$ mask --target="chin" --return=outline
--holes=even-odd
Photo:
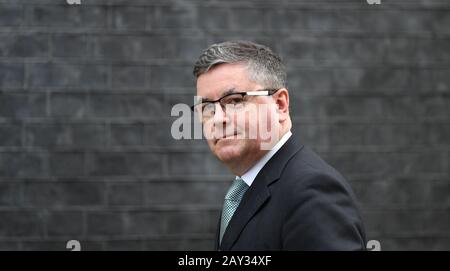
[[[220,160],[224,162],[231,161],[241,156],[241,145],[239,144],[239,140],[233,139],[225,139],[223,140],[219,140],[215,145],[215,149],[214,153]]]

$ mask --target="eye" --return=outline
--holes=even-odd
[[[238,104],[242,102],[242,98],[238,97],[240,98],[233,98],[230,103],[233,104]]]
[[[223,101],[224,104],[229,104],[234,105],[241,104],[243,101],[243,99],[241,95],[231,95],[227,97],[225,97],[225,99]]]
[[[208,116],[214,114],[215,109],[215,105],[212,103],[203,103],[202,105],[202,109],[203,115]]]

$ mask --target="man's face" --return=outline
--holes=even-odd
[[[216,109],[214,115],[208,120],[204,121],[204,132],[209,146],[214,155],[225,163],[242,162],[260,157],[265,151],[261,149],[261,135],[259,132],[261,124],[261,120],[265,121],[265,126],[277,130],[272,125],[277,125],[276,114],[274,120],[274,102],[271,96],[245,96],[245,104],[243,112],[235,113],[224,112],[217,102],[215,105]],[[247,69],[243,64],[238,63],[228,64],[229,63],[215,66],[205,73],[199,76],[197,82],[197,95],[208,100],[216,100],[222,97],[229,92],[242,92],[259,90],[264,89],[264,87],[250,80]],[[262,118],[261,114],[257,114],[253,111],[247,111],[249,107],[254,109],[259,107],[270,108],[268,112],[264,112],[265,116]],[[258,132],[250,137],[249,131]]]

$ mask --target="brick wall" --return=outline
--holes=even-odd
[[[229,1],[171,0],[81,0],[81,6],[70,6],[63,0],[0,0],[0,249],[17,250],[65,250],[67,240],[80,240],[83,250],[131,249],[136,250],[184,250],[211,249],[222,199],[232,177],[209,153],[204,141],[176,141],[170,137],[171,107],[178,103],[192,103],[195,86],[191,72],[192,63],[203,48],[212,43],[230,39],[249,39],[269,45],[285,59],[289,72],[289,86],[296,133],[348,178],[360,202],[369,238],[379,240],[383,250],[450,249],[450,35],[450,3],[446,0],[382,0],[381,5],[368,5],[364,0],[320,1],[295,0],[260,1],[252,0]]]

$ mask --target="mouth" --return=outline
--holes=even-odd
[[[233,132],[235,133],[228,134],[222,137],[215,139],[215,144],[219,142],[217,141],[231,139],[237,138],[238,133],[237,132]]]

